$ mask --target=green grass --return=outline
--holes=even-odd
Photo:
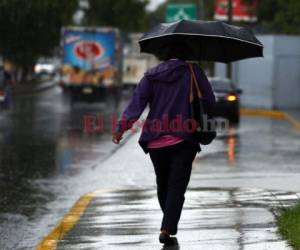
[[[286,209],[282,211],[281,215],[277,218],[277,226],[278,224],[280,234],[282,235],[284,239],[286,239],[295,250],[300,250],[300,202],[299,204],[291,208]]]

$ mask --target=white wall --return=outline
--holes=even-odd
[[[264,44],[264,57],[262,58],[247,59],[233,63],[233,68],[232,79],[243,91],[241,98],[241,104],[245,107],[272,108],[300,108],[300,37],[296,36],[284,36],[262,35],[257,37]],[[226,76],[226,71],[225,64],[221,64],[217,63],[215,66],[215,76]]]

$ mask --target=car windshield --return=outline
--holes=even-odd
[[[227,80],[210,80],[210,82],[212,86],[214,91],[228,91],[232,90],[233,87],[232,86],[231,82]]]

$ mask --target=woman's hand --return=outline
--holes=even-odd
[[[117,144],[121,143],[120,142],[123,138],[123,132],[114,132],[112,135],[112,139],[113,143]]]

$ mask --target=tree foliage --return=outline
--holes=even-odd
[[[273,33],[286,34],[300,34],[300,0],[259,0],[258,3],[257,12],[258,20],[258,24],[263,27],[263,29]],[[255,0],[242,0],[246,3],[250,4]]]
[[[117,27],[124,31],[128,31],[133,32],[140,31],[144,30],[147,26],[148,19],[147,18],[146,7],[149,1],[147,0],[89,0],[89,7],[86,13],[86,25],[105,26]]]
[[[0,0],[0,28],[1,32],[0,39],[0,54],[5,58],[13,61],[24,69],[32,66],[32,65],[38,57],[50,55],[55,47],[59,45],[60,34],[60,30],[63,25],[68,24],[72,21],[73,14],[77,8],[77,0]]]

